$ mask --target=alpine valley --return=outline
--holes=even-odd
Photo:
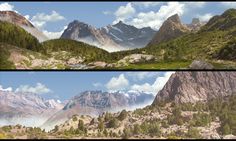
[[[235,121],[236,115],[235,111],[236,107],[236,72],[230,71],[178,71],[173,73],[165,84],[163,88],[154,95],[130,90],[126,92],[122,91],[111,92],[97,91],[84,91],[63,102],[51,99],[46,100],[35,94],[31,93],[15,92],[5,89],[0,90],[0,125],[0,137],[6,139],[85,139],[104,139],[108,138],[119,139],[190,139],[236,139],[236,123]]]
[[[175,14],[166,19],[157,31],[149,27],[139,28],[120,21],[115,24],[109,25],[99,28],[93,26],[78,20],[71,21],[62,34],[60,38],[51,40],[47,37],[28,20],[23,16],[13,11],[0,11],[0,57],[1,55],[0,66],[1,69],[144,69],[232,69],[236,68],[235,57],[235,52],[236,13],[236,9],[228,9],[220,15],[213,16],[209,21],[203,22],[194,17],[191,23],[182,23],[178,14]]]

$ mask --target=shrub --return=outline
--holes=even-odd
[[[126,110],[121,110],[123,111],[119,114],[118,118],[121,122],[122,121],[127,117],[128,113]]]
[[[108,123],[108,128],[117,128],[119,126],[119,122],[116,118],[112,118]]]
[[[202,137],[201,136],[198,129],[194,128],[190,127],[192,128],[189,128],[187,133],[187,137],[192,138],[198,139]]]

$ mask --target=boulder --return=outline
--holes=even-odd
[[[213,65],[204,61],[199,60],[195,60],[190,64],[189,68],[192,69],[214,69]]]

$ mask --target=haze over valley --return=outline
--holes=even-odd
[[[1,61],[0,63],[1,69],[143,69],[228,69],[232,69],[236,68],[235,59],[235,35],[235,23],[236,11],[234,2],[146,2],[135,2],[99,3],[99,8],[93,3],[62,3],[58,2],[52,3],[31,3],[24,2],[24,5],[17,3],[4,2],[0,4],[0,28],[2,32],[0,36]],[[37,4],[40,10],[26,10],[25,6],[33,7]],[[72,8],[61,8],[64,5]],[[89,9],[93,10],[87,11]]]
[[[118,138],[155,139],[160,138],[169,139],[173,138],[210,139],[236,139],[236,133],[235,114],[236,74],[232,71],[186,71],[168,72],[161,71],[157,72],[1,72],[0,99],[0,138],[19,139],[60,139],[71,138],[75,139],[88,138]],[[22,79],[26,77],[30,79]]]

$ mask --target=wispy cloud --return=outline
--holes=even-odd
[[[44,94],[52,92],[52,90],[51,90],[46,86],[44,84],[38,83],[37,82],[36,86],[24,85],[19,86],[15,91],[16,92],[21,92],[25,93],[23,92],[38,94]]]

